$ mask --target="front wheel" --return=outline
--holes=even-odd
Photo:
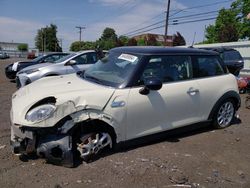
[[[103,132],[92,132],[90,133],[86,133],[81,135],[79,140],[77,143],[77,149],[80,153],[80,157],[84,160],[83,161],[87,162],[98,155],[104,148],[108,148],[109,146],[110,150],[113,146],[112,138],[111,137],[109,133]]]
[[[220,104],[214,116],[214,123],[215,128],[223,128],[228,127],[231,123],[234,117],[235,113],[235,108],[234,101],[229,99],[227,100],[226,100]]]

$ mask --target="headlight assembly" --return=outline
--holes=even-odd
[[[29,111],[28,112],[25,117],[26,120],[29,121],[34,122],[38,122],[46,119],[50,117],[51,117],[51,116],[54,112],[56,108],[54,105],[48,104],[43,104],[45,105],[41,105],[37,107],[36,107]]]

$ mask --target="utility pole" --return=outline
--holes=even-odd
[[[170,0],[168,0],[168,2],[166,16],[165,30],[165,34],[164,41],[165,45],[166,45],[168,33],[168,26],[169,18],[170,4]]]
[[[78,29],[79,29],[79,33],[80,35],[79,40],[81,43],[81,34],[83,29],[86,29],[86,27],[78,26],[75,27]]]

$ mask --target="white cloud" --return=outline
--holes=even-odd
[[[110,13],[108,16],[102,18],[97,22],[92,22],[92,24],[86,25],[86,29],[82,32],[82,39],[86,41],[86,40],[93,41],[97,40],[101,35],[103,31],[106,27],[110,27],[115,29],[117,34],[120,35],[139,28],[144,27],[165,18],[165,14],[164,14],[167,5],[167,1],[163,0],[94,0],[89,0],[90,2],[95,3],[100,3],[103,5],[116,6],[116,9],[112,8],[110,9],[115,11]],[[24,42],[29,43],[29,47],[34,47],[34,39],[38,29],[42,27],[46,26],[46,24],[40,23],[34,21],[26,20],[22,20],[5,17],[0,17],[0,23],[1,27],[0,32],[0,41],[4,41],[9,42],[13,40],[15,42]],[[58,32],[57,37],[63,39],[63,45],[64,49],[68,49],[70,44],[74,41],[78,40],[79,35],[74,27],[76,25],[80,23],[81,19],[70,18],[62,16],[57,16],[59,17],[55,17],[50,20],[58,26]],[[187,7],[176,0],[171,0],[171,9],[182,9]],[[164,33],[164,28],[159,29],[151,31],[152,32],[162,34]],[[152,20],[152,18],[162,13],[157,19]],[[109,7],[105,7],[108,9]]]
[[[9,42],[21,42],[28,43],[30,47],[34,47],[34,39],[38,29],[44,26],[43,24],[31,21],[23,20],[19,20],[7,17],[0,17],[0,23],[1,27],[0,34],[0,41]]]

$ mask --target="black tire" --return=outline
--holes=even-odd
[[[240,94],[245,94],[246,92],[246,88],[241,88],[239,91]]]
[[[250,96],[247,96],[245,102],[245,107],[248,109],[250,109]]]
[[[227,99],[222,102],[221,102],[216,111],[213,117],[213,126],[218,129],[226,128],[226,127],[230,126],[233,120],[234,119],[236,106],[234,101],[231,99]]]
[[[77,146],[76,146],[82,160],[86,162],[92,161],[93,159],[98,157],[101,152],[105,149],[112,149],[114,143],[110,133],[101,131],[92,131],[94,132],[85,133],[81,134],[77,142],[76,143]],[[94,142],[98,141],[97,142],[97,143]],[[89,149],[89,150],[87,149],[88,147]]]

